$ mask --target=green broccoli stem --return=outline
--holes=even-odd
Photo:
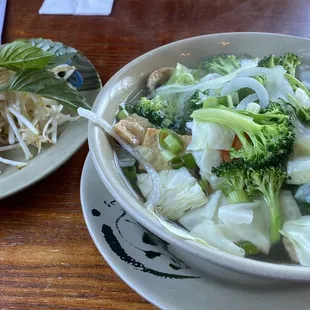
[[[218,123],[229,127],[234,130],[238,129],[244,132],[259,133],[263,127],[263,126],[255,123],[252,118],[235,112],[228,109],[210,108],[203,108],[193,112],[191,116],[193,118],[202,121],[206,121]]]
[[[266,202],[270,209],[271,220],[270,235],[270,240],[271,244],[274,244],[280,241],[281,237],[281,235],[279,231],[281,230],[281,216],[280,211],[278,194],[274,194],[273,192],[270,192],[269,195],[264,195],[265,202]]]
[[[309,98],[310,96],[310,92],[306,86],[296,78],[290,74],[286,73],[285,76],[288,81],[293,88],[295,88],[296,85],[298,87],[305,91]]]
[[[235,190],[229,193],[228,192],[227,198],[229,203],[234,203],[249,202],[249,198],[246,192],[242,190]]]

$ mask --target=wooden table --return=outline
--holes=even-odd
[[[13,197],[0,201],[0,309],[155,309],[118,278],[105,262],[95,247],[85,226],[80,205],[79,190],[81,171],[88,149],[86,143],[65,165],[39,183]],[[141,54],[156,47],[178,39],[215,32],[250,31],[276,32],[301,36],[310,37],[310,1],[306,0],[150,0],[116,0],[110,17],[65,16],[41,16],[37,13],[43,0],[9,0],[4,28],[3,42],[9,42],[17,38],[42,37],[64,42],[84,52],[94,64],[105,82],[124,65]]]

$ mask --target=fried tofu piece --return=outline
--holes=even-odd
[[[136,114],[133,114],[115,124],[113,128],[120,137],[127,142],[133,146],[137,146],[141,144],[145,136],[147,128],[153,127],[153,126],[147,119]]]
[[[161,154],[160,150],[158,146],[158,139],[160,130],[158,129],[152,128],[148,128],[141,146],[143,149],[142,153],[147,153],[146,159],[153,167],[157,172],[164,170],[170,170],[171,168],[168,162]],[[187,135],[180,135],[180,137],[186,146],[188,146],[191,141],[191,136]],[[140,170],[144,168],[140,166]]]

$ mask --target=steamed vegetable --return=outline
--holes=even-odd
[[[207,148],[219,150],[230,150],[234,137],[234,132],[229,128],[221,124],[213,122],[209,122],[201,121],[195,118],[192,125],[192,140],[190,144],[187,149],[193,151],[199,150],[203,150]]]
[[[281,166],[273,166],[266,168],[254,169],[252,168],[248,170],[248,177],[250,181],[249,186],[251,193],[257,191],[262,194],[267,205],[269,206],[271,219],[270,240],[272,244],[278,242],[280,239],[280,235],[279,231],[281,228],[281,217],[279,201],[279,196],[282,185],[286,181],[287,177],[285,168]]]
[[[242,246],[243,242],[249,242],[253,245],[251,250],[257,252],[261,251],[268,255],[271,244],[269,236],[270,222],[270,218],[268,215],[268,208],[263,201],[256,200],[250,203],[238,203],[222,206],[219,210],[219,218],[223,224],[222,229],[227,236],[238,245]]]
[[[212,122],[221,124],[230,128],[235,132],[242,144],[241,150],[231,149],[230,154],[230,158],[239,158],[252,165],[259,166],[285,159],[293,152],[294,134],[294,127],[290,120],[289,116],[284,113],[280,107],[276,107],[269,110],[263,114],[259,114],[220,107],[216,108],[206,108],[195,111],[191,116],[196,120],[207,122]]]
[[[184,167],[177,170],[165,170],[160,172],[159,174],[163,188],[163,195],[156,208],[155,209],[163,216],[170,220],[178,220],[188,210],[197,208],[207,203],[208,199],[202,190],[197,181]],[[146,198],[150,195],[152,187],[151,186],[151,180],[148,174],[138,174],[138,185],[142,193]]]
[[[287,171],[289,178],[287,182],[290,184],[294,184],[299,185],[310,182],[310,157],[304,156],[293,156],[288,162],[287,167]]]
[[[258,64],[259,67],[263,67],[272,68],[276,66],[283,66],[287,73],[295,77],[296,72],[296,68],[301,65],[301,61],[300,57],[292,53],[288,52],[289,53],[285,53],[282,57],[273,55],[267,56],[260,60]]]
[[[310,266],[310,216],[304,216],[299,219],[285,222],[281,230],[281,234],[287,238],[291,243],[296,253],[297,259],[300,264],[306,266]]]
[[[288,101],[292,106],[294,109],[297,116],[303,123],[310,124],[310,103],[309,92],[307,92],[303,89],[298,87],[295,91],[294,97],[293,95],[289,95]]]
[[[222,183],[223,189],[230,203],[249,202],[250,200],[248,194],[247,185],[249,182],[248,178],[247,167],[243,165],[243,163],[239,161],[231,162],[225,162],[216,167],[212,167],[212,173],[214,174],[219,178],[221,183]]]
[[[205,75],[211,73],[217,73],[221,75],[226,75],[233,72],[241,67],[240,60],[236,56],[232,55],[225,55],[224,54],[220,55],[214,56],[209,59],[201,64],[201,69],[204,73]]]

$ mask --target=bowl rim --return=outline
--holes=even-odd
[[[110,192],[118,201],[122,207],[142,225],[165,241],[174,245],[188,253],[230,270],[251,275],[278,279],[310,282],[310,267],[306,267],[297,265],[285,265],[259,261],[237,256],[209,247],[204,246],[189,240],[183,240],[179,239],[161,226],[156,218],[151,215],[150,212],[143,208],[139,202],[135,199],[126,191],[117,190],[116,181],[109,177],[106,171],[106,165],[101,165],[99,155],[102,151],[99,147],[97,140],[100,132],[103,134],[96,124],[89,122],[88,129],[88,139],[91,156],[97,172],[105,185]],[[108,101],[103,106],[101,98],[106,95],[121,75],[135,66],[141,61],[164,49],[180,44],[208,38],[234,37],[245,36],[257,36],[280,37],[290,39],[305,41],[309,41],[310,48],[310,39],[290,35],[273,33],[259,32],[226,32],[224,33],[219,33],[196,36],[178,40],[151,50],[134,59],[124,66],[111,77],[101,90],[94,103],[92,111],[102,116],[108,105]]]

